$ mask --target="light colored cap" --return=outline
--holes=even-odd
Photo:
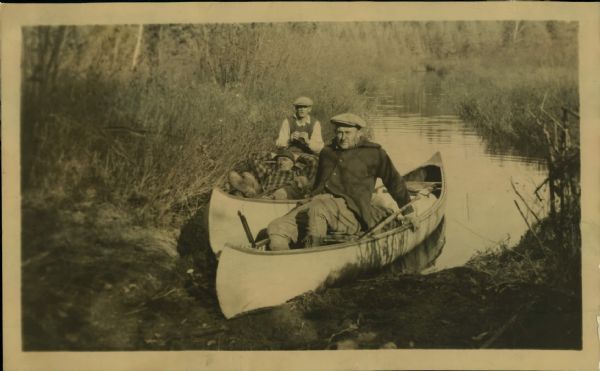
[[[363,119],[357,115],[350,113],[344,113],[337,115],[330,119],[331,123],[334,124],[340,125],[354,126],[359,128],[363,128],[367,127],[367,122]]]
[[[296,99],[293,104],[295,106],[306,106],[308,107],[313,105],[313,101],[309,98],[303,96]]]

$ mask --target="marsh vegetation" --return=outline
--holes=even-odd
[[[376,95],[392,94],[396,83],[409,83],[413,73],[435,74],[444,86],[446,102],[466,122],[476,128],[489,146],[506,146],[523,155],[548,159],[556,198],[552,200],[554,211],[550,219],[538,221],[529,213],[523,213],[532,226],[518,248],[501,247],[475,259],[469,264],[486,278],[479,281],[531,283],[545,289],[562,279],[569,309],[580,301],[579,162],[579,119],[571,114],[563,119],[563,108],[579,112],[577,57],[577,23],[508,21],[504,22],[426,22],[233,24],[54,27],[30,27],[23,30],[21,130],[23,213],[23,296],[24,342],[25,349],[169,349],[318,347],[324,345],[321,332],[309,342],[299,339],[276,345],[244,319],[228,324],[221,320],[212,290],[211,263],[199,249],[205,249],[201,217],[211,188],[242,155],[271,147],[283,116],[290,114],[293,98],[308,94],[316,103],[312,113],[322,121],[345,110],[368,115]],[[353,287],[312,300],[346,300]],[[449,329],[450,339],[466,347],[477,346],[470,333],[466,342]],[[450,273],[449,284],[463,285],[470,275]],[[402,278],[387,275],[375,285],[393,285]],[[302,320],[279,317],[279,326],[296,326]],[[424,347],[447,342],[423,338],[418,343]],[[434,280],[419,292],[431,294],[438,289]],[[332,320],[321,328],[333,331],[340,324]],[[508,338],[502,346],[525,346]],[[555,122],[568,127],[568,144],[564,133]],[[418,285],[422,278],[408,278],[409,285]],[[491,328],[503,326],[501,322],[485,324]],[[326,124],[325,139],[332,137]]]

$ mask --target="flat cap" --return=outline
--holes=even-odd
[[[330,119],[332,124],[338,124],[363,128],[367,127],[367,122],[363,119],[357,115],[350,113],[343,113],[337,115]]]
[[[298,97],[293,103],[294,106],[311,106],[313,105],[313,101],[310,98],[302,96],[303,97]]]

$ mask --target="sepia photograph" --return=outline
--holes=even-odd
[[[476,351],[520,351],[550,368],[538,351],[559,351],[574,358],[597,343],[598,203],[594,188],[598,186],[598,158],[584,153],[599,143],[598,129],[585,128],[598,122],[598,96],[589,96],[589,68],[587,35],[598,27],[598,7],[560,9],[529,4],[542,11],[532,18],[525,7],[513,17],[445,17],[430,4],[431,19],[395,4],[385,17],[385,4],[351,4],[354,12],[337,17],[344,4],[189,4],[183,8],[159,8],[97,4],[99,18],[76,17],[88,8],[10,7],[22,20],[2,25],[2,149],[3,173],[10,171],[12,182],[3,181],[3,230],[12,230],[13,244],[4,233],[3,266],[4,307],[15,305],[2,320],[20,356],[94,353],[94,357],[154,354],[157,360],[173,351],[211,351],[203,363],[185,363],[187,368],[270,369],[268,358],[280,356],[276,369],[302,369],[284,356],[359,357],[359,363],[304,363],[304,369],[404,368],[401,355],[437,350]],[[228,354],[261,355],[264,363],[220,365],[209,358],[228,359]],[[169,364],[138,364],[130,369],[158,369]],[[382,356],[387,363],[361,363]],[[234,16],[258,8],[257,15]],[[586,9],[596,18],[581,20]],[[187,8],[191,16],[177,18]],[[321,16],[305,16],[312,9]]]

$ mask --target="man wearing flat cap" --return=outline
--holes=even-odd
[[[311,99],[307,97],[299,97],[293,102],[295,114],[283,120],[276,143],[277,148],[288,148],[294,152],[302,152],[316,154],[320,152],[324,145],[321,132],[321,126],[318,120],[313,119],[310,115],[313,103]]]
[[[374,206],[371,202],[377,178],[381,178],[390,195],[400,208],[410,202],[410,197],[404,180],[395,168],[386,152],[377,144],[369,141],[363,134],[367,124],[361,117],[351,113],[343,113],[332,118],[331,122],[335,127],[335,137],[330,145],[324,147],[319,156],[319,163],[310,201],[294,209],[287,214],[271,222],[267,229],[269,236],[271,250],[288,250],[291,242],[298,244],[300,236],[298,221],[307,220],[306,241],[308,246],[320,246],[328,231],[340,234],[354,235],[367,230],[375,225],[386,216],[386,210]],[[409,205],[398,218],[403,219],[404,215],[411,214],[413,210]]]

